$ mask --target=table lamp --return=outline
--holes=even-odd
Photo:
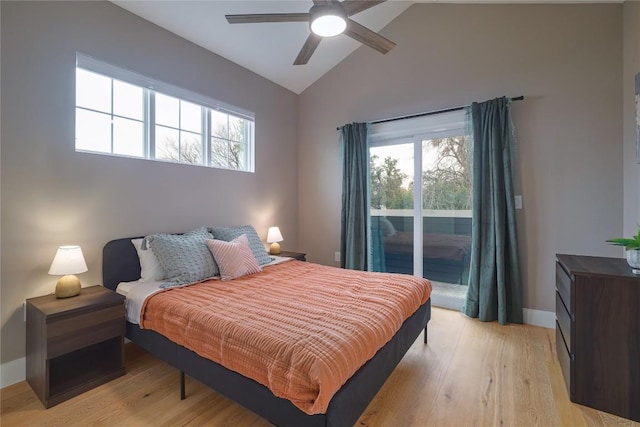
[[[81,281],[74,275],[88,271],[80,246],[75,245],[73,246],[60,246],[57,251],[48,273],[51,275],[63,275],[57,282],[54,295],[58,298],[66,298],[75,296],[79,294],[81,290]]]
[[[278,226],[268,228],[267,243],[271,243],[270,250],[270,254],[276,255],[280,253],[280,246],[278,242],[284,241]]]

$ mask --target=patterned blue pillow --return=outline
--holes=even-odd
[[[264,265],[272,261],[271,257],[268,254],[254,227],[250,225],[244,225],[246,226],[230,227],[214,227],[212,230],[213,234],[216,239],[223,240],[229,242],[243,234],[246,234],[252,251],[259,265]]]
[[[166,272],[167,282],[162,287],[174,286],[203,281],[219,274],[219,269],[213,257],[206,244],[206,240],[214,238],[206,227],[201,227],[181,235],[175,234],[156,234],[146,237],[146,240],[156,255],[159,262]]]

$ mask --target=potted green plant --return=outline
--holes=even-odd
[[[613,244],[613,245],[624,246],[626,254],[626,258],[628,263],[632,269],[633,274],[640,274],[640,224],[638,230],[638,234],[630,238],[615,238],[607,240],[607,242]]]

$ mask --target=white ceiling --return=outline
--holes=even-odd
[[[314,3],[310,0],[272,1],[268,0],[204,1],[132,1],[112,0],[115,4],[200,46],[256,73],[298,94],[362,45],[344,35],[322,40],[307,65],[293,66],[293,62],[309,34],[308,24],[302,22],[244,24],[229,24],[225,18],[226,14],[300,12],[306,13]],[[391,0],[353,16],[354,20],[375,31],[379,31],[411,5],[413,1]]]
[[[237,0],[233,1],[213,0],[188,1],[184,0],[155,0],[147,1],[111,0],[117,5],[204,48],[252,71],[298,94],[304,90],[362,45],[344,35],[323,39],[307,65],[293,66],[293,62],[309,34],[308,24],[303,22],[244,24],[229,24],[225,18],[225,14],[307,12],[314,3],[310,0],[290,0],[284,1],[262,0]],[[547,3],[620,2],[625,0],[418,0],[414,1],[400,0],[390,0],[351,17],[357,22],[375,31],[379,31],[414,3],[423,2],[460,3]]]

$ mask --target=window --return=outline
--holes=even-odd
[[[254,171],[254,117],[253,113],[217,101],[101,62],[77,53],[76,70],[76,106],[75,145],[76,151],[142,158],[252,172]]]

